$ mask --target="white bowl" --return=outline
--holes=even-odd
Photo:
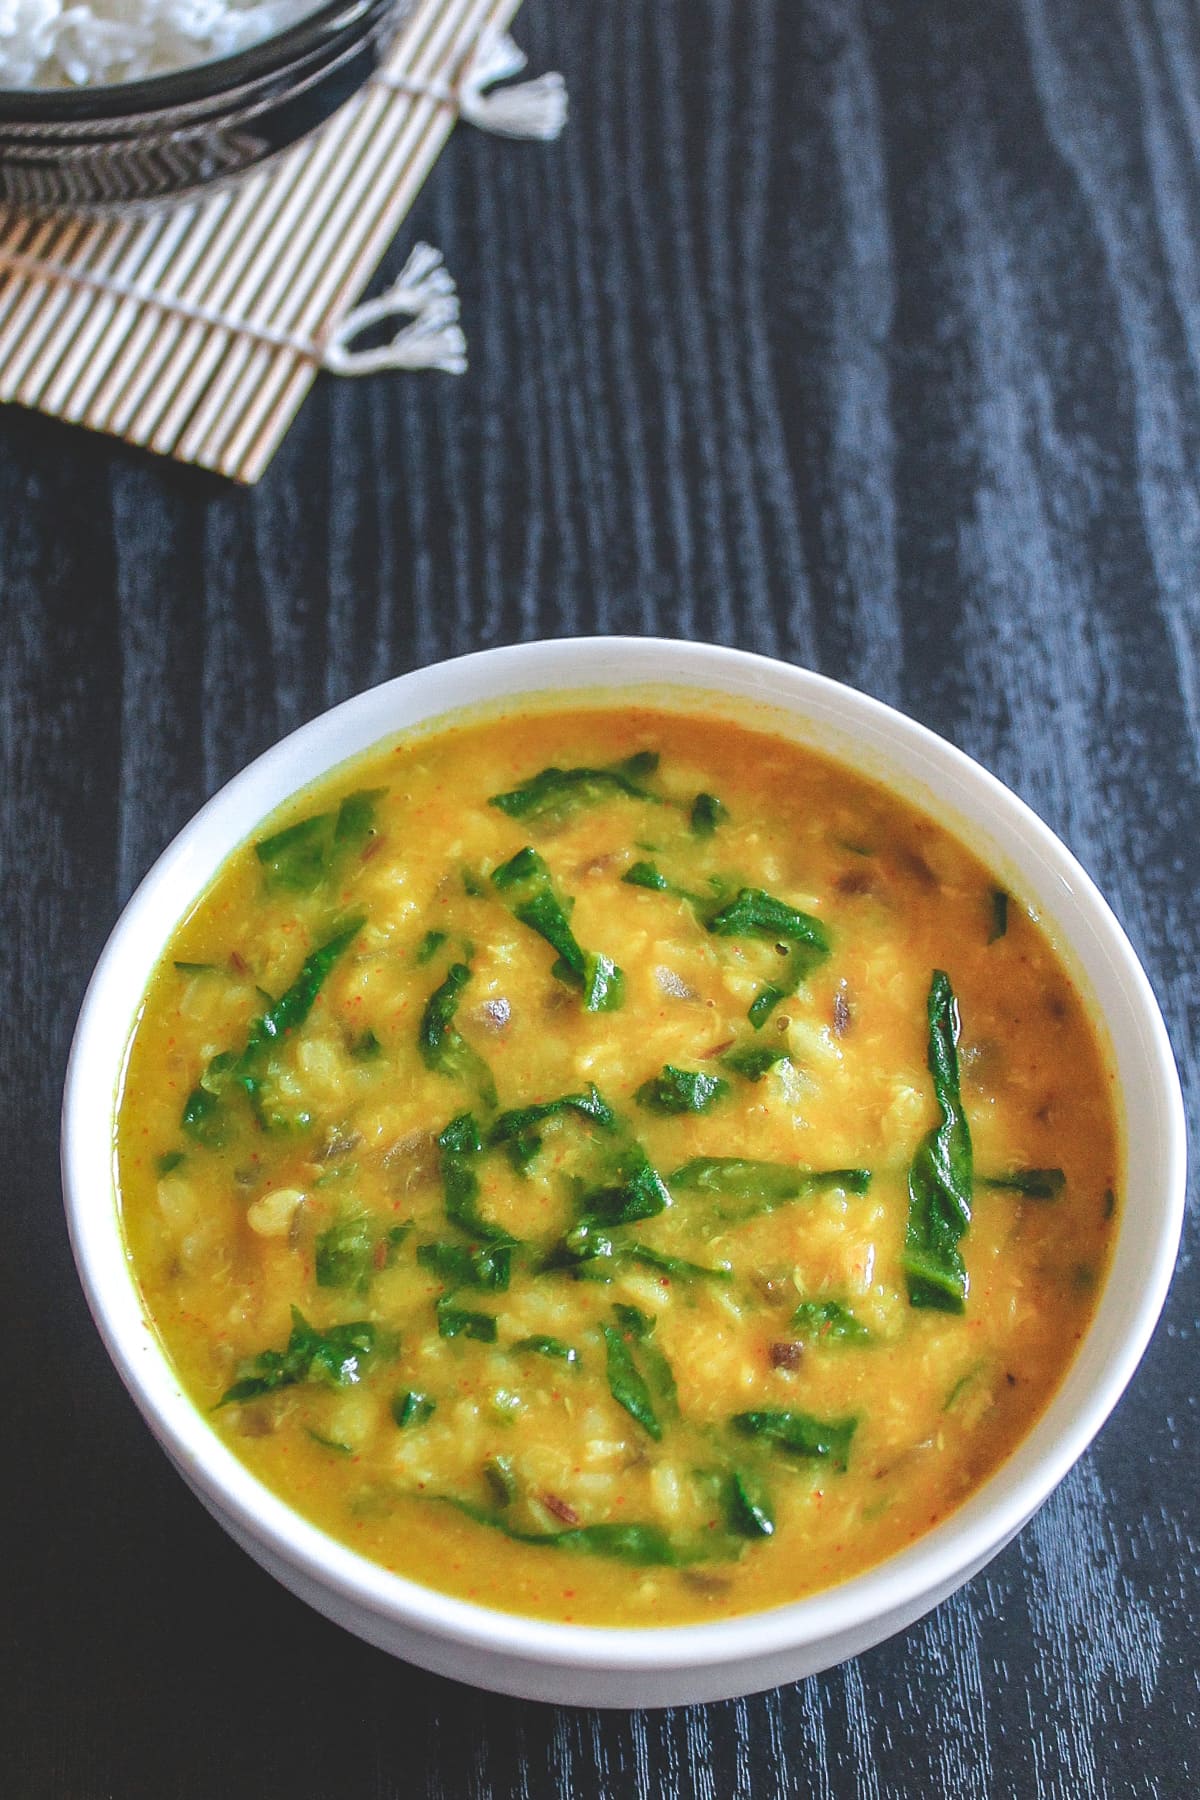
[[[77,1265],[99,1330],[126,1385],[185,1480],[236,1540],[291,1590],[367,1641],[431,1670],[502,1692],[550,1701],[606,1706],[668,1705],[726,1698],[803,1677],[860,1652],[914,1621],[982,1567],[1021,1527],[1088,1446],[1131,1378],[1159,1315],[1176,1256],[1184,1203],[1185,1138],[1182,1096],[1168,1039],[1151,987],[1114,915],[1077,861],[1025,805],[978,765],[919,725],[872,699],[810,672],[729,649],[662,640],[605,638],[542,642],[470,655],[393,680],[332,709],[266,753],[213,798],[165,851],[129,903],[107,944],[86,995],[74,1040],[64,1098],[62,1160],[67,1212]],[[722,711],[822,749],[907,796],[969,842],[1023,900],[1037,907],[1106,1035],[1124,1114],[1123,1204],[1113,1264],[1092,1325],[1055,1398],[1015,1453],[963,1506],[911,1547],[828,1591],[766,1612],[700,1625],[625,1630],[559,1624],[493,1611],[383,1571],[299,1516],[238,1461],[187,1397],[143,1311],[120,1231],[114,1169],[114,1111],[127,1047],[146,982],[174,929],[229,854],[290,794],[381,739],[461,708],[550,691],[611,697],[616,689],[626,698]]]

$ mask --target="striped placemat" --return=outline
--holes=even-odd
[[[421,244],[388,294],[354,307],[460,115],[510,135],[555,136],[565,113],[560,77],[485,94],[487,85],[520,69],[524,60],[504,33],[521,0],[418,0],[375,78],[313,137],[229,188],[145,210],[103,216],[63,213],[36,216],[0,206],[0,400],[17,403],[251,484],[261,476],[320,368],[353,375],[383,368],[466,367],[453,284],[436,252]],[[351,339],[367,325],[394,315],[411,319],[388,345],[356,353]]]

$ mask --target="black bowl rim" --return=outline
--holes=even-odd
[[[324,4],[280,32],[233,54],[131,82],[73,89],[0,89],[0,122],[53,125],[79,121],[102,123],[108,118],[127,118],[139,114],[167,112],[285,70],[295,58],[336,39],[342,32],[395,11],[398,20],[409,8],[406,0],[325,0]]]

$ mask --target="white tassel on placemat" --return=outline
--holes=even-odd
[[[555,70],[527,82],[485,92],[526,68],[528,59],[507,33],[485,33],[455,88],[382,71],[376,78],[383,84],[404,92],[428,96],[456,107],[461,118],[492,134],[548,142],[559,138],[567,119],[567,94],[563,76]]]
[[[323,368],[338,375],[362,375],[384,370],[436,369],[459,375],[467,370],[466,340],[459,324],[459,303],[454,282],[445,268],[441,253],[424,243],[416,244],[397,280],[381,294],[350,309],[326,336],[320,358]],[[357,351],[350,348],[353,339],[374,323],[404,314],[412,315],[412,321],[385,345]]]

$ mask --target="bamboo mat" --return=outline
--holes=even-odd
[[[375,78],[314,136],[229,188],[132,213],[35,215],[0,206],[0,397],[250,484],[261,476],[320,368],[357,374],[383,367],[466,367],[453,287],[436,253],[420,245],[394,288],[383,298],[353,307],[390,244],[459,116],[458,92],[473,59],[500,39],[521,0],[418,0]],[[370,322],[404,312],[413,318],[388,347],[355,354],[348,340]]]

